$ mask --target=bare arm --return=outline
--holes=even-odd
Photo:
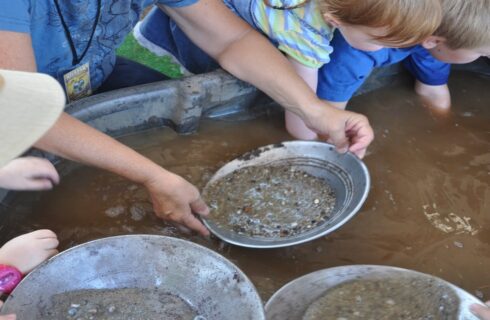
[[[318,138],[317,133],[309,129],[301,117],[287,110],[285,114],[286,129],[294,138],[304,140],[314,140]],[[311,90],[316,91],[318,80],[318,69],[314,68],[308,67],[298,61],[291,56],[287,55],[287,57],[296,72],[307,84],[311,89]]]
[[[237,17],[219,0],[201,0],[190,6],[179,8],[162,7],[177,23],[190,38],[194,42],[219,62],[222,67],[234,75],[243,80],[251,83],[270,96],[288,110],[301,117],[307,126],[321,136],[325,136],[341,150],[349,149],[361,157],[373,138],[373,132],[368,121],[364,116],[350,112],[338,110],[327,103],[318,99],[315,93],[297,74],[287,59],[262,36],[243,21]]]
[[[302,78],[312,91],[316,91],[317,86],[318,82],[318,70],[319,69],[315,68],[308,67],[299,62],[295,59],[289,56],[287,56],[287,57],[296,73]]]
[[[208,209],[200,197],[198,190],[182,178],[165,170],[145,157],[108,136],[94,129],[69,115],[64,113],[50,131],[36,143],[36,147],[72,160],[113,172],[138,183],[144,184],[150,192],[156,214],[160,217],[184,224],[204,235],[208,234],[206,228],[192,215],[192,211],[202,214],[207,214]],[[32,46],[29,34],[0,32],[0,68],[30,71],[36,71]]]
[[[14,32],[0,31],[0,68],[5,69],[12,70],[36,72],[37,70],[34,54],[32,47],[31,37],[27,34]]]
[[[219,0],[199,0],[196,4],[180,8],[174,8],[162,7],[176,22],[189,37],[194,42],[216,60],[225,69],[242,80],[252,83],[274,99],[284,107],[297,114],[301,115],[303,111],[300,107],[314,104],[317,100],[316,96],[313,91],[308,89],[307,84],[299,78],[295,71],[286,58],[263,37],[244,21],[240,19],[234,14]]]
[[[333,106],[338,109],[345,110],[347,105],[349,101],[338,102],[330,101],[326,101]]]

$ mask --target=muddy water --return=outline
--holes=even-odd
[[[208,241],[195,236],[185,235],[155,218],[151,213],[147,195],[140,187],[115,176],[95,169],[81,168],[66,176],[60,186],[51,192],[42,194],[39,201],[33,194],[20,194],[15,202],[20,203],[4,223],[7,227],[1,231],[4,238],[37,228],[51,228],[59,234],[62,249],[92,239],[112,235],[134,233],[149,233],[175,236],[188,239],[212,248],[233,261],[254,281],[264,299],[268,299],[273,292],[292,279],[319,269],[348,264],[377,264],[399,266],[437,275],[485,299],[490,298],[490,101],[489,80],[472,75],[455,73],[450,82],[453,98],[453,111],[448,117],[442,118],[432,114],[422,106],[408,85],[385,89],[354,99],[351,109],[368,115],[376,133],[376,139],[365,159],[372,177],[372,189],[360,213],[342,228],[329,236],[295,247],[272,250],[253,250],[226,245],[216,240]],[[246,122],[235,123],[217,122],[204,122],[198,134],[179,137],[169,130],[158,130],[125,138],[124,141],[160,164],[202,187],[211,174],[227,161],[256,147],[289,139],[280,116]]]

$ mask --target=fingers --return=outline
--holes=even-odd
[[[36,178],[28,180],[26,182],[25,188],[29,190],[51,190],[54,186],[54,184],[52,180],[47,178]]]
[[[52,231],[48,229],[40,229],[27,234],[27,235],[31,235],[39,239],[52,238],[56,238],[57,240],[57,235]]]
[[[199,215],[205,216],[209,213],[209,209],[201,197],[197,188],[177,175],[166,173],[166,177],[161,179],[156,178],[146,185],[151,196],[156,214],[163,219],[172,221],[180,224],[207,237],[210,233],[201,222],[194,216],[193,212]]]
[[[329,135],[329,139],[328,141],[334,145],[339,153],[344,153],[348,151],[349,143],[349,141],[346,135],[345,129],[346,128],[342,127],[340,128],[336,128],[331,130]]]
[[[369,123],[368,119],[364,116],[357,114],[347,122],[346,129],[347,135],[350,139],[351,144],[348,150],[355,154],[362,159],[366,153],[367,148],[374,139],[374,133]]]
[[[33,178],[38,179],[48,179],[52,181],[54,185],[55,185],[59,184],[60,178],[58,173],[53,164],[49,161],[45,159],[35,158],[36,162],[36,173],[33,174]]]
[[[2,315],[0,316],[0,320],[16,320],[16,315],[14,314],[10,314],[8,315]]]
[[[192,211],[193,212],[200,215],[207,216],[209,213],[209,208],[201,197],[198,198],[198,199],[192,202],[191,202],[190,206]]]
[[[25,237],[32,238],[36,241],[40,241],[39,242],[44,250],[51,251],[55,250],[58,246],[59,245],[59,241],[56,234],[52,231],[47,229],[40,229],[42,230],[37,230],[33,232],[32,232],[22,236]],[[55,255],[58,252],[56,251]]]
[[[205,236],[209,236],[209,234],[210,234],[208,230],[194,215],[190,214],[189,215],[185,215],[182,219],[182,223],[189,228],[199,233],[200,235]]]
[[[203,215],[207,215],[209,210],[203,201],[199,197],[199,199],[190,204],[186,204],[186,208],[185,206],[171,210],[167,209],[163,210],[163,214],[158,214],[162,219],[169,220],[178,224],[180,224],[183,226],[177,226],[179,230],[183,231],[187,233],[185,229],[189,229],[197,232],[201,235],[205,236],[209,236],[209,232],[205,226],[193,215],[191,209],[195,211],[194,207],[196,207],[199,212],[195,212]]]
[[[58,254],[60,252],[56,249],[50,249],[52,250],[48,250],[47,253],[47,258],[50,258]]]
[[[50,250],[55,249],[58,247],[59,243],[58,239],[54,238],[45,238],[47,239],[43,239],[39,240],[42,241],[42,247],[46,250]]]
[[[470,306],[470,311],[478,317],[479,319],[484,320],[490,320],[490,309],[488,306],[488,301],[486,305],[487,306],[476,304],[474,304]]]

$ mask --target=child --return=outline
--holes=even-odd
[[[60,85],[53,79],[46,75],[0,70],[0,188],[5,188],[17,190],[41,190],[50,189],[59,182],[59,176],[54,167],[48,160],[31,157],[12,159],[24,152],[48,130],[58,118],[63,110],[65,101],[64,93]],[[55,234],[49,230],[40,230],[19,236],[5,243],[0,249],[0,292],[4,294],[10,293],[21,279],[23,275],[31,271],[41,263],[57,253],[58,240]],[[15,319],[15,315],[0,316],[0,319]]]
[[[330,61],[330,55],[335,48],[330,43],[335,29],[339,30],[353,47],[368,51],[378,50],[384,47],[399,47],[413,45],[423,40],[433,33],[440,23],[441,11],[439,0],[425,0],[421,1],[405,0],[390,1],[386,0],[324,0],[318,1],[248,0],[224,0],[230,9],[268,37],[289,59],[300,76],[315,90],[317,86],[318,69]],[[192,49],[193,45],[168,17],[155,8],[135,30],[135,35],[139,42],[149,49],[160,54],[169,52],[191,72],[205,72],[215,68],[216,64],[198,49]],[[314,139],[318,136],[308,128],[299,117],[290,112],[286,112],[286,128],[294,137],[302,139]]]
[[[401,61],[416,78],[415,89],[425,103],[435,111],[448,112],[450,105],[450,96],[447,82],[450,71],[450,63],[468,63],[482,56],[490,56],[490,0],[441,0],[443,13],[443,19],[441,25],[435,33],[420,44],[412,47],[401,49],[385,49],[374,52],[366,52],[353,48],[341,34],[337,33],[332,41],[336,49],[332,56],[332,61],[320,69],[317,93],[319,97],[328,101],[340,108],[345,108],[348,101],[369,75],[373,68],[391,64]]]

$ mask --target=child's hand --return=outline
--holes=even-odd
[[[49,230],[38,230],[33,232],[19,236],[9,241],[0,248],[0,264],[11,266],[17,268],[24,275],[52,256],[58,253],[56,249],[59,243],[56,234]]]
[[[490,320],[490,301],[487,301],[485,306],[478,304],[474,304],[470,306],[470,308],[471,312],[477,316],[480,320]]]
[[[54,185],[58,184],[60,178],[55,168],[48,160],[34,157],[24,157],[15,159],[0,169],[0,187],[2,188],[14,190],[43,190],[52,189]]]

